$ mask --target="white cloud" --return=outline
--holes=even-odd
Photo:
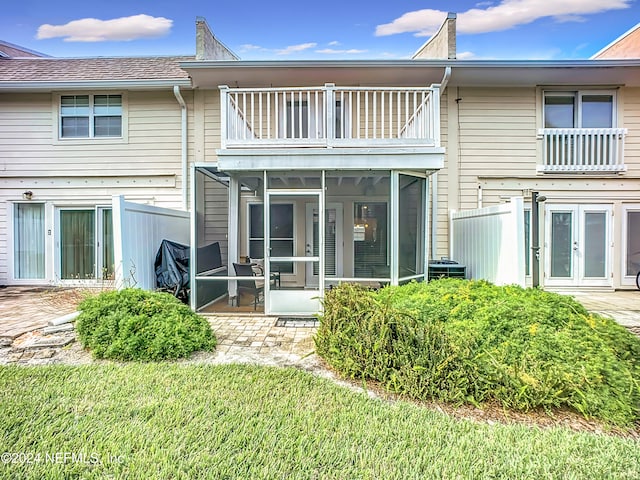
[[[577,0],[503,0],[495,6],[489,6],[485,9],[474,8],[457,15],[457,32],[465,34],[472,34],[499,31],[530,23],[541,18],[550,17],[560,21],[574,21],[581,19],[583,15],[595,14],[610,10],[629,8],[633,0]],[[424,9],[406,13],[389,23],[377,25],[375,35],[382,36],[410,32],[415,32],[415,36],[429,36],[435,34],[446,17],[447,12],[433,9]]]
[[[244,44],[239,46],[242,51],[264,50],[266,50],[266,49],[260,46],[251,44]]]
[[[332,41],[327,44],[330,46],[336,46],[340,45],[340,42],[336,41]]]
[[[36,39],[42,39],[64,37],[64,41],[75,42],[127,41],[144,38],[156,38],[169,34],[173,21],[163,17],[154,17],[143,14],[125,17],[108,20],[103,20],[92,18],[86,18],[72,21],[63,25],[42,24],[38,29]]]
[[[315,50],[316,53],[325,54],[358,54],[367,52],[367,50],[355,49],[338,49],[324,48],[326,49]]]
[[[288,55],[294,53],[300,52],[317,46],[317,43],[313,42],[308,42],[310,43],[305,43],[296,45],[288,46],[283,49],[277,49],[276,52],[279,55]]]
[[[476,56],[473,52],[467,51],[463,52],[461,52],[456,54],[456,58],[460,60],[467,60],[476,58]]]

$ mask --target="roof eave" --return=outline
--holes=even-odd
[[[179,79],[145,80],[92,80],[70,81],[0,81],[0,91],[45,91],[103,89],[151,90],[172,88],[176,86],[191,88],[191,79],[180,78]]]

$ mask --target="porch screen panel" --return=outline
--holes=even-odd
[[[293,257],[294,245],[293,204],[272,204],[270,210],[270,221],[271,225],[270,230],[270,256],[275,257]],[[250,204],[249,235],[249,256],[252,258],[264,258],[264,208],[262,204]],[[272,270],[282,273],[293,273],[293,262],[271,262]]]
[[[95,215],[94,210],[61,210],[60,215],[60,253],[61,279],[78,279],[95,278]]]
[[[354,246],[354,276],[366,278],[385,278],[389,276],[390,272],[388,260],[388,215],[386,202],[354,202],[354,230],[353,234]]]
[[[400,278],[424,273],[424,263],[423,259],[424,245],[424,228],[422,228],[424,215],[423,204],[424,179],[400,174],[399,213],[399,263],[399,274]]]
[[[45,245],[44,204],[16,204],[14,207],[14,275],[16,279],[45,279]]]
[[[627,227],[626,272],[626,276],[636,276],[640,268],[640,211],[631,211],[627,213]]]

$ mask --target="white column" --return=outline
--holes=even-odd
[[[399,259],[399,188],[399,172],[395,171],[391,171],[390,176],[390,231],[391,233],[390,238],[391,242],[390,249],[390,273],[391,285],[398,285],[399,271],[398,273]]]
[[[239,259],[239,238],[240,188],[240,184],[236,176],[231,175],[229,179],[229,201],[228,224],[228,271],[230,275],[234,272],[233,263],[238,263]],[[236,296],[237,292],[237,284],[235,280],[229,280],[228,286],[229,298],[230,300]]]
[[[198,236],[197,227],[197,205],[196,201],[197,197],[197,191],[198,187],[196,179],[196,167],[192,163],[190,178],[191,182],[190,235],[190,266],[189,270],[190,300],[190,308],[195,311],[197,307],[197,293],[196,276]]]

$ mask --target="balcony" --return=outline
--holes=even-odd
[[[543,141],[543,164],[537,166],[537,171],[543,173],[583,173],[587,172],[604,173],[618,173],[626,171],[624,163],[624,140],[627,130],[622,128],[549,128],[539,130],[539,136]]]
[[[343,153],[355,148],[413,147],[423,149],[440,147],[440,99],[439,86],[407,88],[371,87],[339,87],[331,84],[318,87],[286,88],[231,88],[221,85],[221,149],[228,152],[235,149],[340,149]]]

